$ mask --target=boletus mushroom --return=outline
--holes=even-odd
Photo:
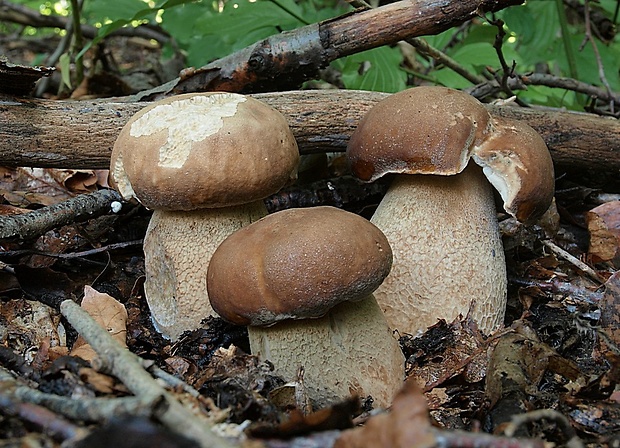
[[[389,174],[393,175],[389,189],[371,219],[386,235],[394,252],[394,267],[375,295],[392,329],[411,334],[424,330],[441,319],[451,321],[461,315],[470,315],[484,333],[489,333],[502,325],[505,311],[507,285],[505,261],[491,185],[500,193],[506,211],[522,222],[529,223],[541,216],[551,204],[554,192],[554,172],[551,158],[543,139],[526,123],[491,116],[480,102],[466,93],[443,87],[416,87],[395,94],[379,102],[363,117],[348,143],[347,154],[352,173],[364,181],[372,181]]]
[[[372,396],[375,404],[382,407],[388,406],[404,380],[404,356],[372,294],[389,272],[392,261],[392,253],[386,238],[378,228],[362,217],[333,207],[322,206],[305,209],[291,209],[274,213],[237,231],[226,239],[213,254],[207,276],[208,291],[213,308],[223,319],[238,325],[249,325],[250,344],[252,353],[273,363],[276,372],[288,380],[296,379],[298,368],[304,367],[304,383],[314,404],[321,407],[355,394],[362,397]]]
[[[123,128],[113,148],[110,173],[112,183],[126,199],[135,198],[147,207],[154,210],[144,242],[146,282],[145,293],[155,327],[166,337],[176,340],[184,331],[197,328],[202,319],[214,314],[208,300],[206,285],[207,266],[214,250],[229,234],[267,214],[262,199],[276,192],[296,176],[299,155],[296,142],[283,115],[260,101],[239,94],[211,93],[178,95],[151,104],[134,115]]]

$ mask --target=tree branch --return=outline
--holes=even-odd
[[[113,190],[100,190],[93,193],[80,195],[63,202],[23,214],[4,216],[0,220],[0,239],[10,239],[14,238],[27,239],[39,236],[47,231],[60,226],[97,217],[108,212],[112,202],[121,200],[120,194]]]
[[[31,100],[0,97],[0,158],[3,166],[35,166],[40,167],[104,169],[108,167],[113,144],[122,127],[134,113],[144,107],[144,103],[115,102],[110,100],[85,101]],[[388,95],[384,93],[343,90],[325,90],[321,91],[298,91],[257,94],[252,96],[274,107],[285,115],[298,142],[301,154],[344,151],[350,136],[362,116],[376,103]],[[493,114],[525,121],[541,134],[549,147],[555,163],[561,166],[576,166],[614,173],[620,172],[620,121],[590,114],[561,111],[552,109],[522,108],[507,106],[488,106]]]
[[[180,77],[160,87],[138,94],[134,100],[153,99],[167,95],[189,92],[222,90],[245,93],[293,89],[299,87],[303,81],[319,77],[319,71],[338,58],[385,45],[390,45],[416,36],[437,34],[483,13],[497,11],[512,5],[522,4],[522,0],[463,0],[458,2],[443,0],[403,0],[370,10],[357,12],[275,35],[198,69],[184,69]]]

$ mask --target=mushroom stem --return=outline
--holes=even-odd
[[[404,357],[396,339],[392,337],[386,321],[374,297],[371,295],[358,302],[344,302],[332,308],[325,317],[300,321],[288,320],[269,327],[248,327],[251,351],[261,359],[268,359],[275,365],[276,372],[288,380],[296,378],[299,367],[305,366],[304,383],[311,399],[317,407],[323,407],[355,394],[361,397],[372,396],[375,406],[388,407],[396,393],[402,386],[404,378]]]
[[[374,294],[392,329],[413,334],[435,324],[439,318],[450,322],[459,316],[470,314],[483,333],[489,333],[503,324],[507,289],[505,260],[491,187],[478,166],[471,163],[462,173],[454,176],[397,175],[370,221],[384,232],[393,250],[394,261],[391,272]]]
[[[155,328],[166,337],[175,340],[185,331],[197,328],[206,317],[215,315],[208,298],[206,280],[208,265],[213,253],[224,239],[235,231],[259,219],[267,214],[264,202],[260,200],[247,204],[222,208],[187,211],[169,211],[155,210],[149,223],[144,242],[146,280],[145,285],[145,295]]]

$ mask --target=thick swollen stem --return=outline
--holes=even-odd
[[[439,318],[450,322],[460,315],[470,315],[478,324],[483,333],[489,333],[502,325],[505,311],[507,288],[505,260],[491,187],[480,168],[471,163],[461,174],[453,176],[397,175],[371,220],[386,236],[393,251],[394,260],[391,272],[375,293],[377,301],[384,312],[391,328],[401,333],[415,334],[436,323]]]
[[[317,407],[329,405],[355,394],[361,397],[372,396],[376,407],[388,407],[395,394],[402,386],[404,378],[404,357],[396,339],[391,336],[386,320],[372,295],[358,302],[344,302],[332,308],[326,316],[317,319],[289,320],[267,327],[249,326],[251,352],[261,358],[273,362],[277,372],[287,380],[294,380],[300,367],[304,367],[304,382],[310,398]]]
[[[262,200],[253,203],[231,207],[190,211],[167,211],[155,210],[148,227],[144,243],[146,280],[145,285],[145,293],[155,328],[166,337],[176,341],[184,331],[197,328],[205,317],[216,315],[209,302],[206,285],[206,277],[208,265],[213,253],[224,239],[237,230],[268,214]]]

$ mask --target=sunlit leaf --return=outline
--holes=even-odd
[[[342,71],[342,80],[347,89],[356,89],[389,92],[396,92],[404,89],[406,85],[407,73],[399,67],[403,57],[398,49],[385,46],[353,55],[346,58]]]
[[[58,62],[60,69],[62,82],[70,89],[72,88],[71,79],[71,56],[67,53],[63,53],[60,57]]]
[[[112,21],[112,22],[101,27],[98,32],[96,37],[85,46],[75,58],[80,58],[94,45],[98,43],[113,32],[135,21],[140,21],[155,15],[159,10],[171,8],[186,3],[191,2],[196,0],[166,0],[152,8],[146,8],[139,10],[129,19],[120,19]]]

